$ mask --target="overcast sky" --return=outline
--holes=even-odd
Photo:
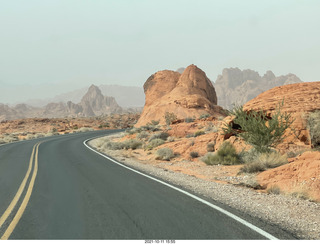
[[[256,70],[262,75],[268,70],[272,70],[277,76],[293,73],[304,81],[313,81],[320,80],[320,0],[297,0],[219,0],[75,0],[0,0],[0,103],[11,103],[25,100],[29,98],[40,98],[53,96],[60,93],[95,84],[115,84],[137,86],[142,86],[150,75],[160,70],[168,69],[173,70],[193,64],[204,70],[209,78],[214,81],[224,68],[236,67]]]

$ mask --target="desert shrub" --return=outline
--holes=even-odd
[[[147,124],[147,125],[142,126],[139,128],[143,131],[151,131],[153,132],[158,131],[160,130],[159,126],[151,124]]]
[[[249,152],[242,154],[241,158],[245,165],[240,169],[240,173],[252,173],[261,172],[271,168],[275,168],[285,164],[288,163],[286,154],[282,155],[278,152],[274,151],[267,153],[260,153],[254,150],[249,151]]]
[[[134,150],[142,147],[143,143],[141,141],[134,139],[131,139],[124,141],[123,144],[124,149],[130,149]]]
[[[247,164],[246,164],[241,168],[239,172],[242,173],[252,173],[261,172],[266,170],[266,167],[262,164],[258,162],[252,162]]]
[[[139,140],[144,139],[145,139],[149,137],[151,135],[146,131],[142,131],[137,135],[137,139],[141,139]]]
[[[225,134],[233,133],[241,138],[247,143],[253,146],[257,151],[262,152],[269,152],[271,148],[279,144],[284,138],[285,130],[289,128],[292,124],[294,120],[292,118],[290,114],[281,112],[281,105],[279,105],[272,117],[268,117],[266,113],[262,110],[258,111],[244,111],[242,106],[234,107],[234,109],[229,113],[234,116],[233,124],[225,124],[225,128],[223,129]],[[238,125],[241,131],[232,128],[234,124]]]
[[[194,138],[195,137],[205,134],[205,132],[201,130],[198,131],[197,130],[194,134]]]
[[[164,116],[165,118],[166,124],[169,125],[174,121],[178,118],[177,117],[174,113],[168,112],[166,112]]]
[[[304,200],[312,200],[312,199],[309,194],[306,190],[298,190],[300,191],[295,191],[290,193],[291,196]]]
[[[201,114],[199,118],[200,119],[204,119],[210,117],[210,114],[206,113],[207,114]]]
[[[130,135],[132,135],[140,132],[141,130],[142,129],[138,128],[132,127],[134,128],[129,128],[125,130],[126,133]]]
[[[188,117],[183,120],[187,123],[191,123],[194,122],[194,118]]]
[[[122,142],[117,142],[107,141],[107,142],[103,144],[103,147],[107,149],[114,150],[120,150],[125,148],[125,144]]]
[[[156,152],[157,156],[156,159],[164,160],[169,161],[174,157],[174,153],[172,149],[170,148],[162,148],[156,151],[158,152]]]
[[[157,120],[152,120],[151,123],[153,125],[159,125],[160,120],[155,121]]]
[[[166,132],[158,132],[160,133],[156,133],[152,135],[149,139],[149,141],[151,141],[155,139],[161,139],[165,141],[166,141],[169,136],[170,135]]]
[[[102,129],[100,128],[110,127],[110,124],[107,122],[103,124],[100,124],[98,128],[99,128]]]
[[[194,151],[190,152],[190,154],[191,158],[195,158],[199,157],[199,153],[195,151]]]
[[[261,189],[261,187],[257,180],[255,175],[253,174],[247,174],[240,180],[240,184],[245,186],[248,187],[256,189]]]
[[[6,135],[2,138],[0,138],[0,144],[10,143],[12,142],[19,141],[18,137],[17,136],[7,135]]]
[[[86,127],[82,127],[78,129],[77,128],[76,132],[85,132],[92,131],[95,129]]]
[[[211,143],[207,144],[207,152],[214,152],[215,150],[215,143]]]
[[[161,145],[165,143],[165,141],[161,139],[157,138],[155,139],[154,139],[150,141],[149,142],[146,146],[146,149],[149,150],[150,150]]]
[[[320,147],[320,110],[318,110],[314,112],[309,114],[307,118],[307,126],[309,130],[310,135],[311,143],[313,147],[318,148]]]
[[[169,136],[167,139],[168,142],[174,142],[175,140],[176,139],[172,136]]]
[[[215,165],[219,164],[228,165],[233,165],[241,163],[240,158],[236,151],[235,147],[229,142],[224,142],[221,146],[217,152],[213,153],[207,153],[202,159],[202,161],[209,165]]]
[[[271,187],[267,189],[267,193],[272,194],[274,194],[279,195],[281,192],[281,188],[280,190],[279,186],[275,185],[272,185]]]
[[[189,138],[194,137],[194,134],[188,134],[187,133],[186,138]]]
[[[206,127],[205,126],[205,131],[208,132],[218,132],[218,130],[219,130],[217,126],[216,126],[211,123]]]

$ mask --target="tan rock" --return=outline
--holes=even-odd
[[[311,199],[315,200],[320,201],[320,177],[319,179],[320,171],[320,152],[314,152],[308,151],[294,159],[294,161],[289,164],[284,165],[261,173],[256,177],[260,185],[267,189],[273,186],[279,187],[282,191],[290,193],[305,194],[307,193]]]
[[[177,119],[183,119],[187,117],[194,117],[198,118],[201,114],[207,114],[219,116],[223,115],[223,109],[217,105],[217,99],[214,87],[203,71],[194,65],[191,65],[186,68],[182,74],[172,71],[161,71],[156,73],[149,78],[144,85],[144,89],[146,97],[145,105],[141,117],[135,126],[138,127],[144,125],[153,120],[159,120],[161,124],[165,124],[165,120],[164,116],[166,112],[174,113],[177,117]]]
[[[320,82],[305,82],[303,83],[291,84],[273,88],[261,94],[244,105],[244,110],[259,110],[261,109],[271,115],[275,112],[278,106],[283,102],[283,105],[280,111],[290,113],[295,120],[292,125],[291,128],[286,131],[286,137],[284,141],[278,148],[284,151],[295,149],[297,149],[297,146],[301,148],[311,147],[310,137],[308,132],[306,119],[309,112],[312,112],[316,110],[320,110]]]

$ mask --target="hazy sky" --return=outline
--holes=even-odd
[[[304,81],[313,81],[320,80],[320,0],[314,0],[219,0],[62,0],[0,0],[0,102],[9,103],[48,96],[94,84],[116,84],[142,86],[148,77],[157,71],[167,69],[173,70],[193,64],[204,70],[209,78],[214,81],[224,68],[234,67],[257,70],[262,76],[267,70],[272,70],[277,76],[294,73]]]

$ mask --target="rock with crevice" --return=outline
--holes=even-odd
[[[139,127],[148,123],[154,120],[158,120],[161,124],[165,124],[165,116],[166,112],[170,113],[174,113],[177,119],[184,119],[188,117],[200,118],[198,117],[203,114],[208,114],[216,116],[223,116],[224,114],[223,109],[219,106],[217,106],[217,98],[215,90],[211,82],[207,77],[205,73],[195,65],[190,65],[184,70],[182,74],[178,72],[166,70],[158,72],[150,76],[144,84],[145,98],[145,105],[141,117],[135,126]]]

